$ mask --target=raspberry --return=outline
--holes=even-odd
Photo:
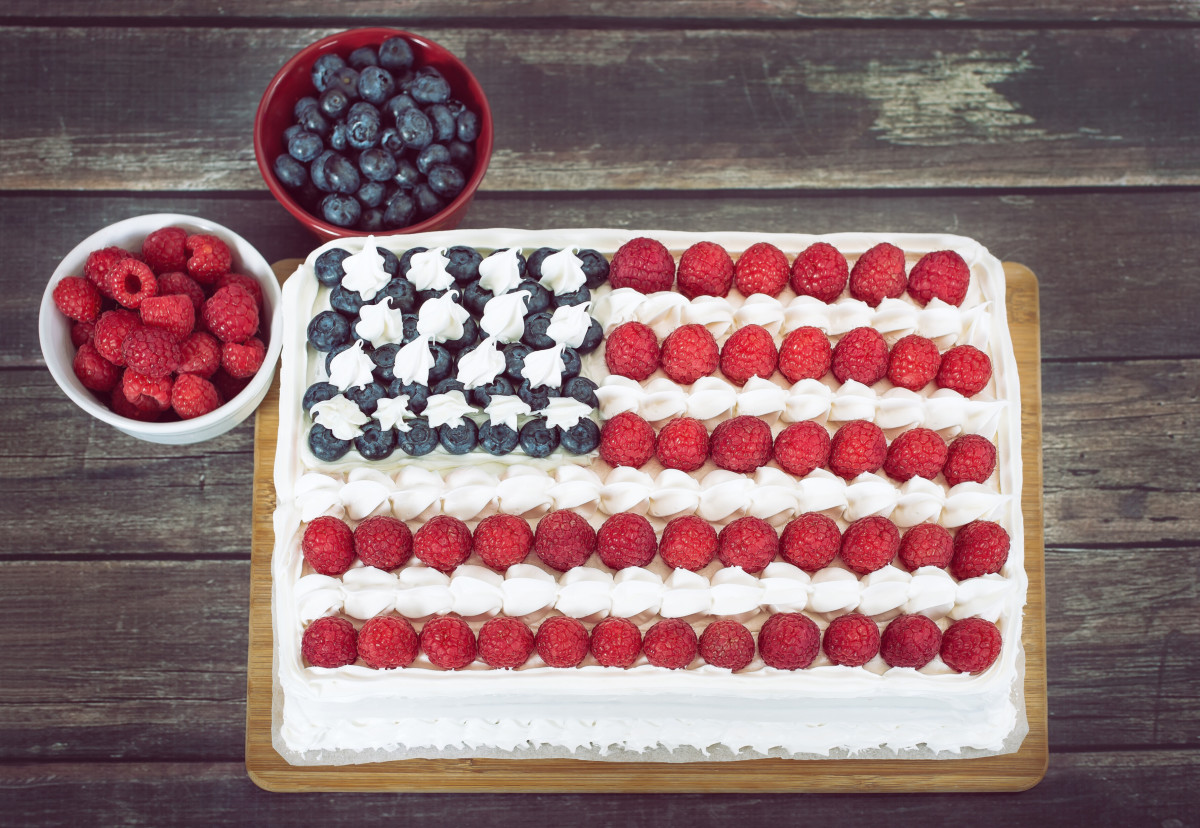
[[[671,379],[680,384],[689,385],[701,377],[713,375],[719,364],[719,350],[713,335],[703,325],[690,324],[679,327],[666,337],[662,344],[660,358],[662,369]]]
[[[1010,537],[1006,530],[997,523],[983,520],[976,520],[960,528],[954,539],[953,550],[949,571],[954,578],[961,580],[999,572],[1007,560],[1010,547]]]
[[[971,345],[960,345],[952,348],[943,355],[936,379],[938,387],[951,389],[967,397],[975,395],[985,387],[991,378],[992,369],[989,357],[981,351]]]
[[[177,227],[164,227],[149,234],[142,244],[141,257],[152,270],[156,274],[182,270],[186,267],[187,259],[186,241],[188,237],[187,231]]]
[[[899,561],[906,570],[913,571],[924,566],[931,566],[944,569],[949,566],[953,553],[953,540],[949,532],[942,526],[931,523],[923,523],[909,528],[902,537],[897,555]]]
[[[609,281],[614,289],[626,287],[634,289],[644,294],[671,290],[675,275],[675,263],[669,251],[659,241],[639,236],[623,244],[612,257],[610,264]]]
[[[192,373],[210,379],[221,365],[222,348],[220,343],[209,334],[202,332],[195,332],[180,343],[181,360],[177,370],[181,373]]]
[[[888,475],[899,481],[906,481],[914,477],[919,477],[931,480],[940,473],[947,456],[946,443],[938,433],[927,428],[917,427],[901,433],[888,448],[887,455],[883,468]]]
[[[681,417],[672,420],[666,424],[658,434],[656,442],[656,454],[663,467],[690,472],[699,469],[708,458],[709,448],[709,435],[703,423],[693,418]]]
[[[813,421],[803,421],[789,425],[775,437],[773,451],[776,462],[786,471],[798,477],[804,477],[814,470],[825,466],[829,462],[831,439],[825,427]]]
[[[533,533],[527,521],[514,515],[496,514],[488,517],[477,524],[473,536],[474,549],[486,565],[499,572],[504,572],[511,566],[522,563],[527,557],[533,545]]]
[[[678,266],[678,291],[690,299],[699,296],[727,296],[732,285],[734,274],[734,265],[727,251],[719,245],[711,242],[701,241],[691,246],[681,255]]]
[[[202,310],[202,318],[209,331],[224,342],[243,342],[255,333],[259,324],[259,316],[258,307],[253,297],[237,285],[230,285],[219,289],[206,301]]]
[[[151,400],[146,406],[135,405],[125,397],[123,381],[112,390],[109,402],[113,411],[120,416],[144,422],[153,422],[158,420],[162,412],[156,401]]]
[[[595,531],[583,517],[571,511],[560,510],[549,513],[539,520],[534,537],[534,552],[545,564],[562,573],[586,563],[596,549],[597,537]]]
[[[241,287],[253,297],[257,306],[261,309],[263,301],[262,288],[257,280],[247,275],[233,272],[222,274],[215,282],[214,290],[233,284]]]
[[[316,517],[306,528],[302,540],[302,552],[305,560],[313,570],[320,574],[337,577],[349,569],[354,560],[354,549],[353,534],[349,526],[339,518],[331,516]]]
[[[785,670],[793,670],[807,668],[816,657],[820,649],[820,633],[816,623],[801,613],[777,613],[768,618],[759,631],[758,646],[759,652],[768,667]]]
[[[744,571],[753,574],[761,571],[774,560],[779,550],[779,539],[773,527],[763,519],[747,515],[730,523],[719,532],[717,556],[724,567],[741,567]]]
[[[126,337],[122,345],[122,356],[129,367],[149,377],[166,377],[177,369],[182,359],[182,355],[178,338],[168,331],[163,329],[143,326],[132,330]]]
[[[872,328],[860,327],[850,331],[842,337],[832,351],[831,366],[834,375],[839,382],[844,383],[853,380],[866,385],[870,385],[880,380],[887,374],[888,364],[888,347],[882,335]]]
[[[995,624],[979,617],[970,617],[955,622],[943,633],[940,648],[940,655],[948,667],[960,673],[972,673],[981,672],[991,666],[999,655],[1002,644],[1001,634]]]
[[[640,381],[649,377],[659,367],[660,351],[657,337],[650,327],[639,322],[625,322],[608,335],[605,345],[605,363],[611,373]]]
[[[766,242],[760,242],[752,245],[743,252],[739,258],[734,273],[734,280],[740,293],[747,297],[759,292],[776,298],[788,283],[789,267],[786,256],[775,246]]]
[[[713,460],[719,468],[742,473],[752,472],[767,463],[772,455],[772,438],[770,426],[757,417],[743,415],[721,422],[713,431],[710,441],[710,452]]]
[[[915,333],[899,339],[893,346],[888,357],[887,372],[886,376],[894,385],[914,391],[920,390],[936,377],[941,360],[941,356],[936,345],[930,340]]]
[[[258,372],[264,362],[266,349],[264,343],[256,337],[251,337],[243,343],[227,342],[222,345],[221,366],[228,375],[236,379],[244,379],[252,377]]]
[[[824,632],[823,648],[830,661],[837,665],[852,667],[859,667],[870,661],[880,650],[880,635],[877,625],[868,617],[859,613],[851,613],[834,618]]]
[[[827,304],[835,301],[841,295],[847,284],[850,274],[849,266],[844,255],[830,244],[818,241],[800,253],[792,264],[790,281],[792,289],[799,295],[811,296]]]
[[[970,482],[983,483],[991,476],[995,468],[997,456],[996,447],[987,439],[979,435],[971,434],[964,434],[952,441],[947,450],[947,456],[942,470],[948,486],[954,486],[962,482]]]
[[[108,392],[116,387],[121,378],[121,372],[120,368],[107,361],[92,344],[86,342],[80,346],[73,359],[73,371],[83,385],[88,389],[99,392]]]
[[[478,656],[489,666],[499,669],[513,669],[526,663],[534,649],[534,635],[524,623],[516,618],[499,616],[490,619],[483,625],[478,634]]]
[[[415,660],[419,652],[419,637],[409,621],[395,616],[377,616],[366,621],[359,631],[357,643],[357,654],[369,668],[376,669],[394,669],[411,665]]]
[[[250,378],[242,379],[231,378],[224,370],[218,369],[211,378],[211,380],[224,400],[232,400],[236,397],[246,388],[250,381]]]
[[[174,295],[183,295],[189,298],[197,315],[201,312],[206,297],[203,288],[184,272],[168,272],[157,277],[159,296]]]
[[[889,519],[879,516],[868,516],[854,522],[844,531],[840,552],[842,560],[848,568],[860,575],[865,575],[885,567],[896,557],[900,543],[900,536],[897,527]]]
[[[821,379],[829,370],[831,365],[832,347],[826,335],[815,327],[805,326],[792,331],[786,336],[779,350],[778,367],[781,373],[792,383],[805,379]]]
[[[922,306],[926,305],[932,298],[936,297],[951,305],[960,306],[965,298],[970,279],[970,270],[959,253],[949,250],[929,252],[913,266],[908,278],[908,293]]]
[[[627,668],[633,665],[642,649],[642,636],[638,627],[628,619],[610,616],[597,623],[591,630],[590,647],[591,652],[601,666]]]
[[[659,620],[646,631],[643,640],[643,649],[649,662],[654,666],[669,669],[681,669],[689,665],[697,655],[698,649],[697,637],[690,624],[678,618]]]
[[[859,257],[850,272],[849,283],[851,295],[873,307],[877,307],[884,298],[897,298],[904,293],[907,283],[905,275],[905,257],[903,251],[894,245],[885,242],[872,247]]]
[[[695,514],[675,518],[669,521],[662,534],[659,545],[659,554],[665,564],[673,569],[684,569],[696,572],[708,565],[716,556],[718,541],[717,531],[707,522]]]
[[[726,342],[721,350],[720,367],[723,374],[732,382],[740,386],[753,376],[770,378],[777,366],[778,354],[774,341],[769,332],[759,325],[748,325],[737,330]]]
[[[86,343],[92,343],[94,334],[95,326],[95,322],[74,322],[71,327],[71,338],[72,344],[76,349]]]
[[[588,632],[578,620],[564,616],[554,616],[542,621],[535,637],[535,645],[538,655],[548,666],[558,668],[568,668],[578,666],[590,650]]]
[[[343,618],[328,616],[313,621],[303,633],[301,649],[302,655],[312,667],[335,668],[352,664],[357,658],[356,632],[352,624]]]
[[[722,619],[709,624],[700,635],[698,643],[699,655],[709,664],[736,672],[748,666],[755,656],[755,644],[752,634],[744,625],[729,619]]]
[[[170,408],[173,383],[171,377],[148,377],[128,367],[122,375],[122,391],[127,401],[138,408],[150,412],[161,413]]]
[[[172,386],[170,399],[171,407],[181,419],[192,419],[214,411],[221,406],[222,401],[217,390],[209,380],[196,375],[183,373],[177,376]]]
[[[223,241],[214,236],[205,234],[198,234],[186,237],[185,245],[189,256],[186,262],[186,269],[189,275],[202,285],[213,285],[218,277],[229,271],[232,261],[230,250]]]
[[[96,324],[93,334],[93,342],[98,352],[107,360],[117,366],[126,366],[126,361],[122,352],[122,346],[125,339],[133,330],[142,327],[141,319],[134,313],[123,308],[102,313]]]
[[[891,667],[914,668],[919,669],[929,663],[939,652],[942,636],[941,630],[934,621],[923,615],[901,615],[892,620],[883,631],[880,642],[880,654],[885,662]]]
[[[114,266],[122,260],[130,257],[131,253],[121,248],[113,246],[90,252],[83,269],[83,276],[97,288],[100,293],[108,298],[112,298],[108,280],[109,274]]]
[[[140,305],[139,312],[144,325],[161,328],[168,331],[182,341],[192,333],[195,322],[195,311],[190,300],[185,296],[177,295],[147,297]]]
[[[631,466],[639,469],[654,455],[656,438],[653,428],[643,418],[632,412],[622,412],[605,422],[601,430],[600,456],[611,466]]]
[[[157,295],[157,282],[149,266],[135,258],[126,258],[117,263],[109,272],[107,284],[110,294],[121,306],[136,310],[144,300]]]
[[[832,437],[828,468],[835,474],[847,480],[852,479],[865,472],[873,473],[881,468],[886,458],[887,450],[886,440],[881,429],[873,423],[863,420],[855,420],[842,425]]]
[[[475,636],[469,626],[460,618],[448,616],[438,616],[426,622],[419,636],[420,647],[433,665],[446,670],[456,670],[471,664],[475,659],[477,648]]]
[[[809,512],[798,517],[789,523],[783,531],[780,540],[780,554],[785,561],[809,572],[814,572],[828,566],[838,554],[841,545],[842,535],[836,523],[826,515],[815,512]]]
[[[354,552],[365,565],[387,571],[391,571],[408,562],[412,558],[413,540],[412,532],[405,523],[389,515],[377,515],[368,518],[357,525],[353,531]]]
[[[448,515],[436,515],[418,529],[413,540],[414,553],[421,562],[442,572],[451,572],[468,558],[472,549],[472,539],[470,531],[463,521]]]
[[[657,539],[653,528],[645,517],[632,513],[619,513],[608,518],[597,532],[596,539],[596,551],[604,564],[615,571],[629,567],[645,567],[652,561],[657,551]]]
[[[87,279],[75,276],[68,276],[59,281],[51,295],[56,306],[65,316],[77,322],[94,322],[99,316],[103,299],[98,289]]]

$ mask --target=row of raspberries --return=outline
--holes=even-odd
[[[868,386],[886,378],[895,386],[917,391],[932,383],[970,397],[982,391],[992,376],[991,358],[972,345],[956,345],[942,354],[932,340],[914,333],[901,338],[890,349],[881,333],[867,326],[850,330],[833,345],[822,330],[807,325],[787,333],[778,349],[772,336],[763,326],[753,324],[737,329],[720,348],[711,332],[701,324],[688,324],[675,329],[660,344],[653,328],[632,320],[616,327],[606,338],[605,363],[610,373],[642,382],[660,368],[671,380],[687,386],[720,370],[723,376],[740,387],[753,377],[768,379],[778,370],[791,384],[804,379],[821,379],[831,372],[838,382],[856,381]]]
[[[823,569],[839,556],[847,568],[863,576],[897,561],[909,571],[925,566],[945,567],[958,580],[999,572],[1007,560],[1011,540],[1006,530],[995,522],[978,520],[960,528],[954,536],[937,524],[919,524],[902,534],[893,522],[878,515],[855,520],[843,533],[832,519],[820,513],[805,513],[789,523],[780,535],[769,522],[752,516],[742,517],[718,530],[698,516],[680,516],[667,523],[660,540],[646,517],[631,512],[610,516],[597,531],[577,513],[560,509],[543,516],[532,531],[527,521],[514,515],[494,514],[480,522],[473,533],[463,521],[445,514],[434,517],[413,533],[404,522],[387,515],[372,516],[352,528],[338,517],[322,516],[309,523],[302,537],[302,553],[309,566],[319,574],[336,577],[346,572],[358,557],[365,565],[391,571],[409,562],[414,555],[423,564],[448,574],[474,554],[498,573],[525,561],[531,552],[547,566],[560,572],[585,565],[595,553],[611,570],[648,566],[657,554],[670,567],[698,571],[717,559],[725,567],[739,566],[749,573],[760,572],[777,557],[811,573]]]
[[[735,264],[727,250],[712,242],[700,241],[684,251],[677,263],[662,242],[640,236],[622,245],[612,257],[609,279],[614,288],[631,288],[646,294],[671,290],[677,279],[679,292],[690,298],[703,295],[726,296],[734,286],[745,296],[760,293],[776,297],[788,286],[798,295],[812,296],[827,304],[836,301],[848,287],[851,296],[876,308],[884,298],[898,298],[906,292],[922,307],[935,297],[954,306],[961,306],[970,284],[970,268],[958,253],[950,250],[927,253],[906,273],[906,254],[896,245],[881,242],[863,253],[851,269],[844,254],[828,243],[818,241],[801,252],[791,263],[779,248],[763,241],[752,245],[742,253]]]
[[[1001,635],[995,624],[979,617],[957,620],[943,633],[936,623],[924,615],[901,615],[889,622],[881,635],[877,623],[857,612],[834,618],[822,633],[814,620],[800,613],[778,613],[767,619],[756,638],[746,626],[729,618],[709,623],[698,637],[690,624],[680,619],[659,620],[643,633],[631,620],[609,616],[588,629],[578,620],[559,615],[545,619],[534,634],[522,620],[504,615],[487,620],[476,635],[464,620],[450,615],[427,620],[419,634],[408,620],[394,616],[378,616],[365,622],[359,631],[346,619],[329,615],[312,622],[302,636],[302,656],[314,667],[334,668],[352,664],[360,658],[370,669],[408,668],[422,651],[433,666],[446,670],[459,670],[478,660],[494,669],[516,669],[526,664],[534,652],[549,668],[577,668],[590,653],[600,667],[631,668],[643,652],[649,665],[667,669],[685,669],[699,656],[705,663],[736,672],[752,664],[756,651],[766,666],[787,671],[810,667],[822,649],[831,664],[859,668],[879,655],[889,667],[922,668],[940,654],[947,667],[961,673],[977,673],[992,665],[1001,650]]]

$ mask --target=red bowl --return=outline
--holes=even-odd
[[[263,95],[256,113],[253,132],[256,161],[269,190],[284,208],[323,241],[349,236],[365,236],[369,233],[339,227],[324,221],[305,210],[278,180],[273,171],[274,158],[286,152],[282,133],[295,122],[293,108],[301,97],[316,94],[311,78],[311,68],[318,57],[331,52],[347,57],[355,49],[365,45],[377,46],[390,37],[402,36],[411,44],[416,65],[434,66],[448,80],[453,95],[480,116],[480,133],[475,143],[476,165],[463,190],[440,212],[405,228],[386,229],[386,233],[414,233],[455,228],[461,221],[487,170],[493,146],[493,123],[489,104],[476,78],[459,59],[443,47],[427,39],[409,32],[390,28],[363,28],[339,33],[313,43],[288,60],[271,81]]]

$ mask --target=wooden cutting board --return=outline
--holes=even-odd
[[[1017,754],[958,760],[801,760],[770,759],[689,764],[600,762],[564,759],[526,760],[479,759],[409,760],[331,767],[290,766],[272,747],[272,651],[270,558],[274,542],[272,515],[275,507],[273,468],[278,420],[278,376],[256,415],[247,703],[246,764],[249,776],[258,786],[271,791],[457,791],[542,792],[856,792],[1017,791],[1032,787],[1043,778],[1048,762],[1046,674],[1040,343],[1038,284],[1035,275],[1021,264],[1005,263],[1009,322],[1020,375],[1024,473],[1025,562],[1029,583],[1023,630],[1025,657],[1025,702],[1030,731]],[[293,272],[300,260],[284,260],[272,266],[281,281]]]

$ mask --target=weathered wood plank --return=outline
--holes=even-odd
[[[990,187],[1047,187],[1200,184],[1200,110],[1178,104],[1195,96],[1200,69],[1200,29],[1182,28],[1052,30],[803,28],[782,31],[624,28],[516,30],[436,28],[424,32],[462,56],[482,80],[496,115],[496,150],[485,189],[536,191]],[[0,96],[11,104],[0,127],[1,188],[25,190],[70,187],[93,190],[262,190],[249,139],[254,109],[270,77],[293,52],[331,29],[113,28],[13,28],[0,30]],[[56,66],[45,93],[62,100],[62,108],[42,106],[43,97],[24,94],[28,66]]]

